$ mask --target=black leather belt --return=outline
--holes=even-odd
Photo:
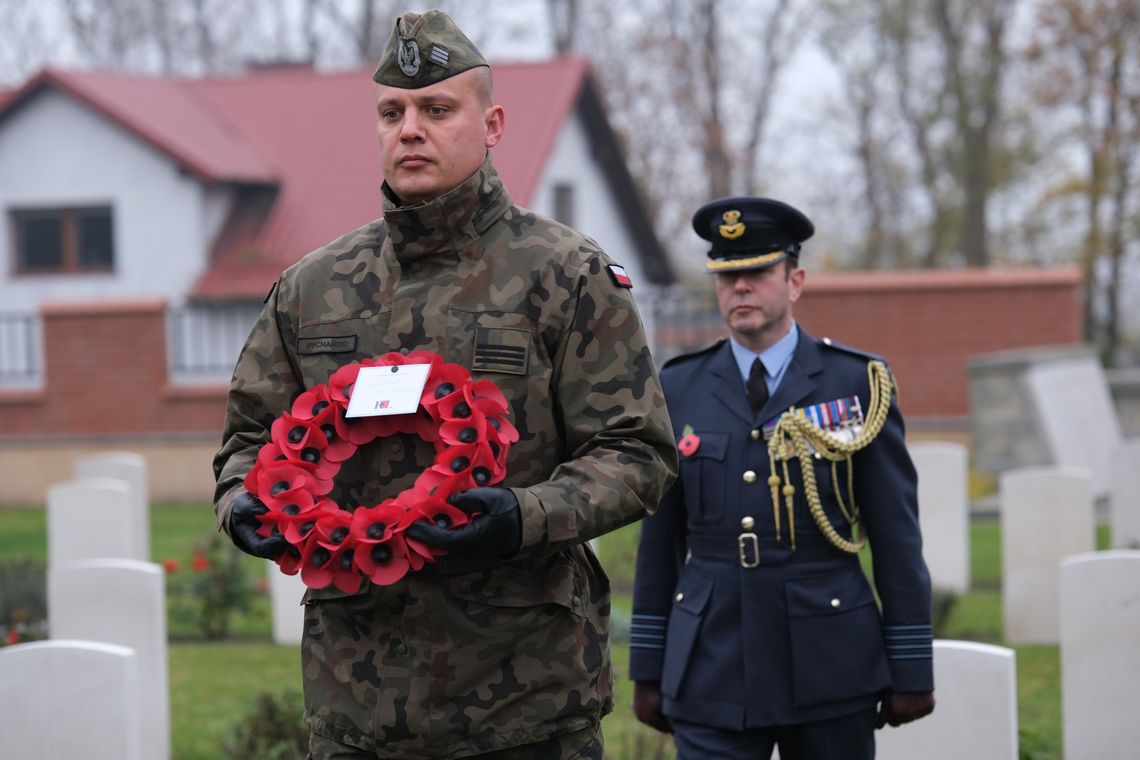
[[[745,569],[757,567],[782,565],[793,559],[804,561],[831,560],[845,555],[824,542],[804,538],[803,534],[797,534],[797,547],[794,551],[786,534],[778,542],[773,535],[759,535],[749,530],[737,534],[709,533],[689,533],[689,546],[692,557],[705,561],[738,565]]]

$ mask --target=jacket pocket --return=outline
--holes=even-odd
[[[723,518],[726,496],[725,488],[726,470],[725,461],[728,449],[729,434],[697,431],[700,442],[697,450],[690,455],[680,457],[679,468],[687,511],[697,525],[718,522]]]
[[[569,553],[565,551],[538,562],[506,564],[488,571],[452,576],[448,579],[451,594],[467,604],[471,613],[483,608],[513,608],[519,610],[553,605],[580,617],[584,615],[583,584],[577,563]]]
[[[555,724],[584,715],[599,716],[611,697],[609,646],[601,618],[592,614],[584,569],[570,550],[551,557],[446,579],[447,591],[453,602],[435,612],[439,635],[445,639],[439,662],[447,664],[441,699],[483,702],[488,682],[511,683],[518,693],[509,690],[467,713],[473,735],[485,725],[520,727],[517,705],[541,705],[546,723]]]
[[[674,602],[669,618],[661,684],[662,692],[674,699],[680,694],[688,667],[714,587],[714,579],[700,575],[689,569],[683,574],[674,594]]]
[[[880,616],[869,585],[861,570],[856,569],[832,575],[792,579],[785,582],[792,669],[793,697],[797,707],[853,698],[882,690],[891,684],[883,647]]]

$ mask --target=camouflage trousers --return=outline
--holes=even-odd
[[[482,760],[604,760],[603,737],[598,724],[583,729],[552,738],[542,742],[520,746],[488,753],[468,756]],[[377,756],[361,749],[340,743],[319,734],[311,733],[308,760],[374,760]]]

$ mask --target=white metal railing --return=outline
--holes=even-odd
[[[0,312],[0,389],[39,388],[43,382],[43,351],[42,322],[38,314],[30,312]]]
[[[261,304],[233,304],[187,305],[168,309],[167,316],[168,341],[167,346],[169,377],[173,383],[225,382],[229,380],[239,354],[260,312]]]

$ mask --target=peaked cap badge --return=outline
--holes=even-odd
[[[402,72],[409,77],[413,77],[417,75],[420,69],[420,58],[419,49],[414,39],[400,40],[398,55],[398,64]]]
[[[723,213],[722,217],[725,223],[718,226],[719,233],[724,239],[733,240],[740,238],[744,233],[746,228],[744,223],[740,222],[741,212],[738,210],[728,210]]]

